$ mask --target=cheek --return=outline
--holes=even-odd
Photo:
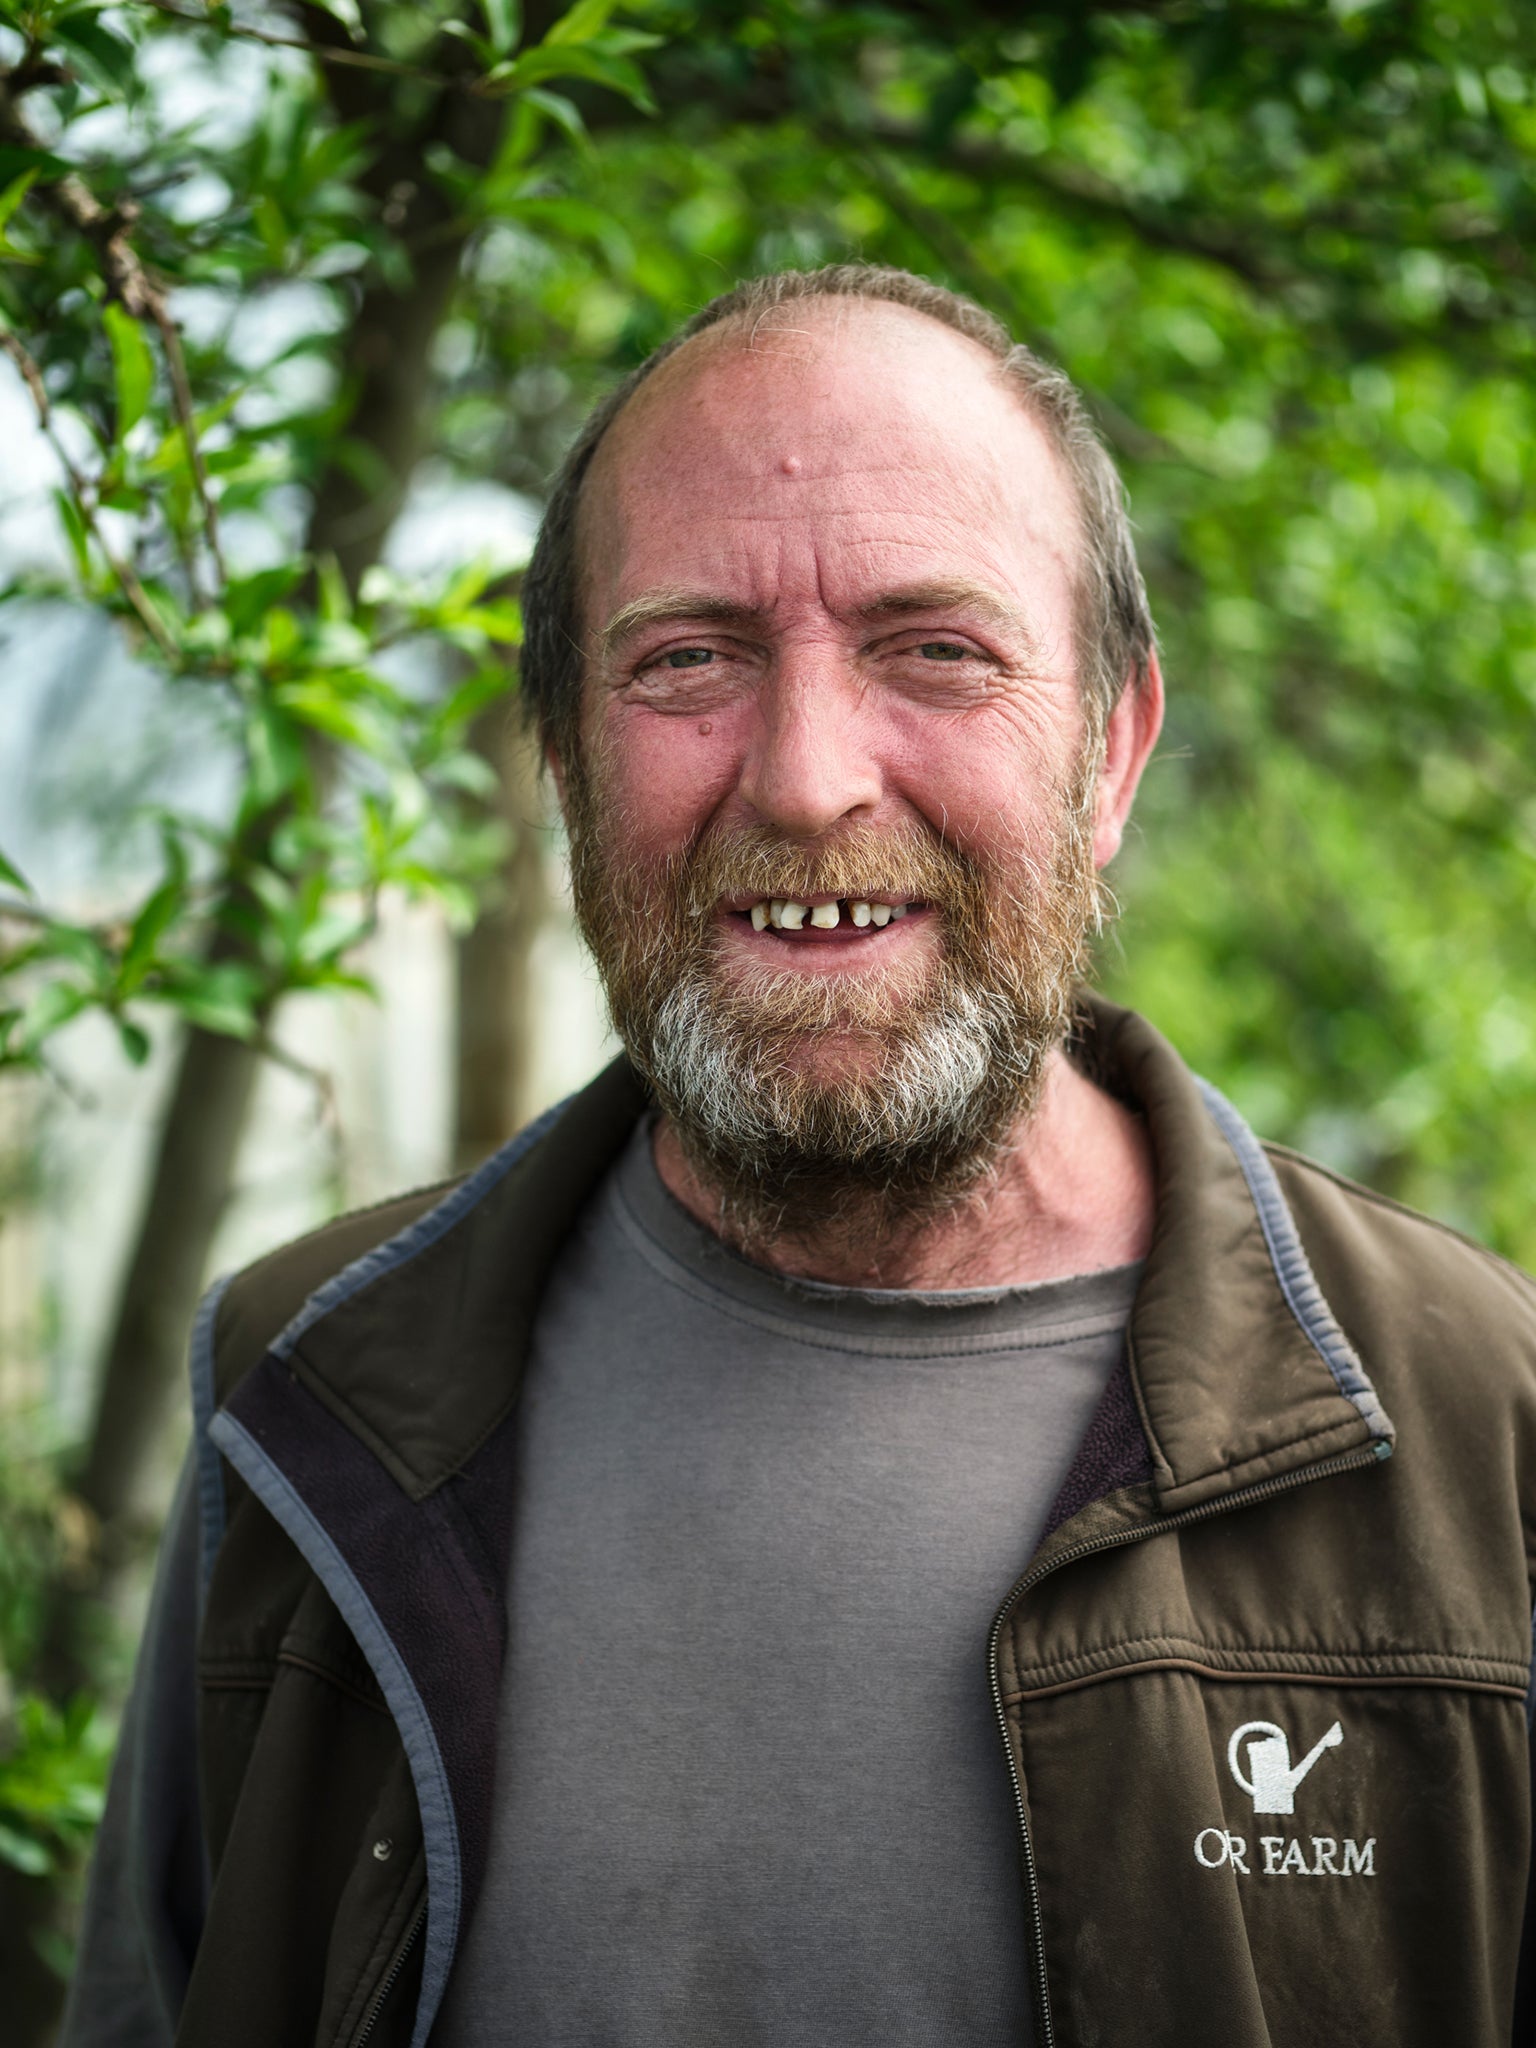
[[[1051,842],[1061,810],[1061,792],[1072,774],[1073,757],[1068,735],[1048,720],[1022,718],[1000,707],[997,713],[915,725],[903,731],[893,752],[900,764],[896,783],[905,798],[943,837],[980,859],[1003,859],[1022,850],[1034,854]]]
[[[704,712],[696,719],[658,716],[643,706],[610,705],[600,738],[606,761],[602,784],[635,845],[666,852],[690,840],[734,789],[741,765],[736,713],[729,711]]]

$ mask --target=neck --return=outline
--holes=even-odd
[[[1041,1094],[983,1182],[951,1208],[907,1226],[872,1233],[854,1216],[842,1230],[819,1228],[813,1243],[789,1229],[745,1247],[756,1262],[784,1275],[849,1286],[926,1289],[1033,1284],[1128,1263],[1146,1256],[1156,1206],[1150,1146],[1142,1120],[1084,1078],[1059,1051],[1051,1057]],[[723,1193],[689,1158],[674,1127],[663,1117],[655,1133],[655,1162],[664,1186],[697,1221],[731,1242]]]

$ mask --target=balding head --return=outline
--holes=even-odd
[[[885,406],[899,406],[889,425],[914,447],[924,421],[921,382],[899,376],[900,363],[925,352],[931,383],[951,401],[970,386],[978,419],[1003,391],[1040,428],[1071,503],[1079,676],[1089,716],[1100,724],[1127,683],[1140,683],[1154,639],[1117,477],[1069,380],[1029,351],[1013,345],[1000,325],[975,304],[905,272],[849,265],[750,281],[715,301],[634,372],[591,415],[556,481],[525,584],[522,676],[525,710],[560,757],[574,759],[592,610],[584,600],[584,566],[601,563],[604,523],[621,514],[607,499],[620,454],[643,443],[659,409],[696,406],[701,437],[708,440],[710,410],[742,375],[756,375],[766,402],[784,408],[787,431],[800,396],[818,389],[819,370],[861,352]],[[837,428],[822,389],[821,439]],[[925,460],[942,461],[943,440],[935,440]],[[867,414],[869,391],[853,400]]]

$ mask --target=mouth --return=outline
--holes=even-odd
[[[919,902],[858,897],[809,900],[790,898],[763,898],[750,902],[734,901],[723,906],[732,921],[750,925],[753,931],[798,944],[814,943],[835,934],[844,939],[872,939],[888,927],[928,908]]]

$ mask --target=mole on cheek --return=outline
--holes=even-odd
[[[709,736],[712,731],[712,723],[707,720],[700,722],[697,729],[700,736]]]
[[[783,458],[780,466],[783,473],[787,476],[794,476],[798,474],[802,466],[800,457],[791,455]]]

